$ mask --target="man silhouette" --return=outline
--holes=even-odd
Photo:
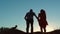
[[[33,33],[33,21],[34,23],[33,16],[35,16],[37,18],[36,14],[34,13],[32,9],[31,8],[29,12],[27,12],[27,13],[24,18],[25,18],[26,22],[26,27],[27,25],[26,30],[27,34],[29,33],[29,26],[31,23],[31,33]]]

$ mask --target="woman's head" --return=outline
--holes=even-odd
[[[45,10],[43,9],[40,10],[41,13],[45,13]]]

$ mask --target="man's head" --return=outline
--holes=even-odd
[[[33,12],[32,8],[31,10],[30,8],[30,12]]]

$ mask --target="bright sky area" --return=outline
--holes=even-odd
[[[26,31],[26,21],[24,19],[25,14],[32,8],[33,10],[36,14],[37,16],[39,12],[42,8],[43,9],[46,11],[47,19],[49,25],[47,27],[47,32],[50,31],[54,30],[55,29],[59,29],[60,27],[60,18],[59,20],[60,16],[60,0],[0,0],[0,27],[9,27],[10,28],[16,26],[14,25],[18,25],[18,29],[24,31]],[[40,30],[39,27],[38,23],[36,18],[34,16],[34,31],[39,31]]]

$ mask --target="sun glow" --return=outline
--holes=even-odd
[[[54,31],[54,27],[50,26],[47,26],[46,31],[47,32],[49,32]]]
[[[50,26],[47,26],[46,28],[46,32],[49,32],[54,31],[54,27]],[[34,29],[34,32],[41,31],[39,28],[40,27],[38,27]]]

